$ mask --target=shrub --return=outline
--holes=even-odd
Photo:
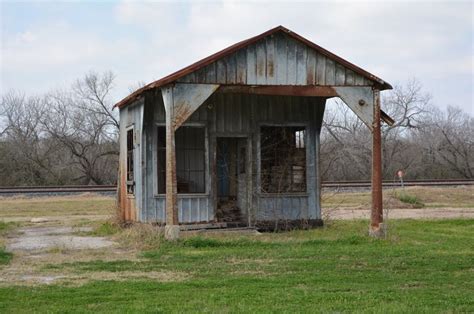
[[[417,196],[408,194],[404,192],[403,192],[398,195],[397,196],[397,197],[401,202],[413,205],[416,208],[420,208],[424,207],[424,204]]]
[[[0,248],[0,265],[4,265],[9,263],[12,257],[12,254],[8,252],[5,251],[4,248]]]
[[[99,236],[106,236],[115,234],[120,230],[120,226],[115,223],[111,222],[106,222],[101,224],[93,231],[93,233],[94,235]]]

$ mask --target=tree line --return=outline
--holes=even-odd
[[[396,121],[393,125],[382,124],[382,142],[383,176],[385,180],[394,179],[396,172],[401,169],[405,174],[407,179],[442,179],[455,178],[470,179],[474,178],[474,118],[458,107],[450,106],[445,110],[441,110],[432,104],[430,94],[424,91],[418,80],[412,80],[403,85],[396,85],[393,90],[382,92],[382,109]],[[371,153],[372,147],[370,130],[347,107],[338,100],[335,105],[330,107],[325,114],[321,138],[321,169],[323,180],[357,180],[370,179],[371,169]]]
[[[118,158],[118,133],[119,127],[118,112],[112,110],[113,103],[112,94],[115,76],[110,72],[98,73],[91,72],[74,82],[69,88],[52,91],[42,95],[28,96],[18,91],[9,91],[1,96],[0,113],[0,186],[38,185],[115,184],[117,180]],[[393,90],[382,93],[382,108],[396,121],[392,127],[384,124],[382,130],[383,171],[384,179],[393,179],[397,170],[404,170],[408,179],[474,178],[474,118],[457,107],[449,107],[445,110],[439,109],[432,104],[430,96],[416,79],[401,85],[395,86]],[[327,104],[321,136],[320,167],[323,180],[370,180],[372,147],[370,130],[340,101]]]
[[[7,186],[30,185],[67,185],[78,184],[87,185],[114,184],[117,180],[118,154],[118,113],[111,110],[113,105],[110,94],[113,87],[114,75],[110,72],[100,74],[90,73],[76,81],[67,89],[53,91],[41,96],[28,96],[17,91],[10,91],[2,96],[0,111],[0,168],[1,178],[0,185]]]

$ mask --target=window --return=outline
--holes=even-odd
[[[176,131],[175,138],[176,160],[177,182],[177,187],[178,193],[205,193],[205,127],[190,127],[182,126]],[[158,126],[158,156],[157,160],[158,164],[158,193],[162,194],[166,193],[166,130],[164,126]]]
[[[287,127],[261,126],[261,187],[263,193],[269,193],[306,192],[306,170],[305,127]]]
[[[126,174],[127,193],[132,194],[134,194],[134,136],[133,129],[129,129],[128,131],[127,129],[127,159],[126,165],[127,167]]]

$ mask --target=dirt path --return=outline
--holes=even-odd
[[[102,260],[135,259],[135,253],[120,249],[117,243],[106,237],[99,237],[88,235],[88,232],[92,231],[92,227],[71,227],[67,218],[63,221],[57,216],[52,221],[45,219],[39,223],[32,223],[27,226],[16,229],[9,233],[6,240],[6,249],[13,253],[13,259],[9,265],[0,268],[0,285],[20,284],[25,285],[48,284],[55,283],[59,281],[85,281],[90,280],[90,276],[82,274],[75,274],[63,269],[48,269],[48,266],[81,261]]]
[[[114,242],[103,237],[99,237],[79,235],[75,235],[75,233],[82,232],[88,232],[92,231],[92,227],[80,227],[76,228],[65,226],[55,225],[57,226],[39,226],[19,228],[16,231],[17,236],[9,239],[7,243],[7,251],[14,251],[22,250],[27,251],[49,250],[60,249],[67,250],[90,249],[96,249],[110,247],[114,245]]]
[[[423,208],[421,209],[391,209],[384,212],[384,215],[392,219],[444,219],[467,218],[474,218],[474,208]],[[340,219],[344,220],[357,219],[369,219],[370,215],[370,209],[323,209],[323,217],[328,217],[331,219]]]
[[[63,224],[67,223],[69,224],[82,221],[106,221],[111,215],[93,215],[88,214],[84,215],[73,215],[75,216],[67,215],[46,216],[42,215],[38,217],[52,223],[59,224]],[[0,221],[7,222],[29,222],[33,219],[28,216],[13,216],[11,217],[0,217]]]

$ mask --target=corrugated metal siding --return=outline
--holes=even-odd
[[[178,218],[181,223],[188,223],[209,221],[213,219],[213,212],[210,211],[209,197],[206,195],[178,195]],[[154,198],[154,206],[147,207],[146,214],[148,221],[159,222],[165,222],[165,196],[158,196]]]
[[[267,196],[258,198],[258,209],[255,214],[256,220],[264,220],[264,221],[280,219],[289,220],[308,219],[310,215],[308,209],[308,196],[284,195],[272,197]]]
[[[216,93],[209,98],[190,118],[184,125],[196,123],[204,124],[207,128],[209,138],[207,142],[209,155],[213,155],[213,144],[217,136],[247,136],[252,140],[254,171],[258,171],[258,153],[259,128],[261,124],[277,124],[281,125],[296,124],[303,124],[307,126],[307,167],[308,171],[307,180],[308,194],[303,196],[287,195],[278,198],[261,195],[256,189],[253,194],[253,207],[257,209],[252,215],[254,219],[309,219],[320,218],[317,166],[315,156],[319,135],[320,122],[317,118],[323,116],[325,100],[320,98],[310,97],[272,96],[241,94],[230,94]],[[178,209],[179,221],[185,223],[209,221],[214,220],[214,209],[213,194],[211,188],[215,182],[211,182],[214,178],[209,174],[212,167],[208,167],[206,178],[208,190],[206,195],[178,195]],[[141,217],[141,221],[156,222],[164,222],[165,216],[165,197],[156,195],[156,158],[152,158],[153,162],[147,164],[147,168],[154,171],[146,171],[146,175],[153,179],[145,181],[148,186],[145,190],[154,192],[148,193],[146,209]],[[153,106],[154,124],[165,122],[165,114],[160,94],[150,94],[150,100],[147,100],[147,106]],[[258,176],[252,176],[252,185],[258,187]],[[156,136],[151,142],[152,150],[156,152]],[[272,218],[270,214],[276,210],[277,216]],[[156,133],[156,127],[153,127],[152,134]],[[151,127],[145,125],[147,133]],[[151,114],[147,108],[146,115]]]
[[[180,78],[178,82],[192,83],[227,84],[270,85],[325,85],[364,86],[372,85],[374,83],[341,64],[337,63],[302,43],[295,40],[284,33],[278,32],[263,39],[224,58],[218,60],[197,71]]]

